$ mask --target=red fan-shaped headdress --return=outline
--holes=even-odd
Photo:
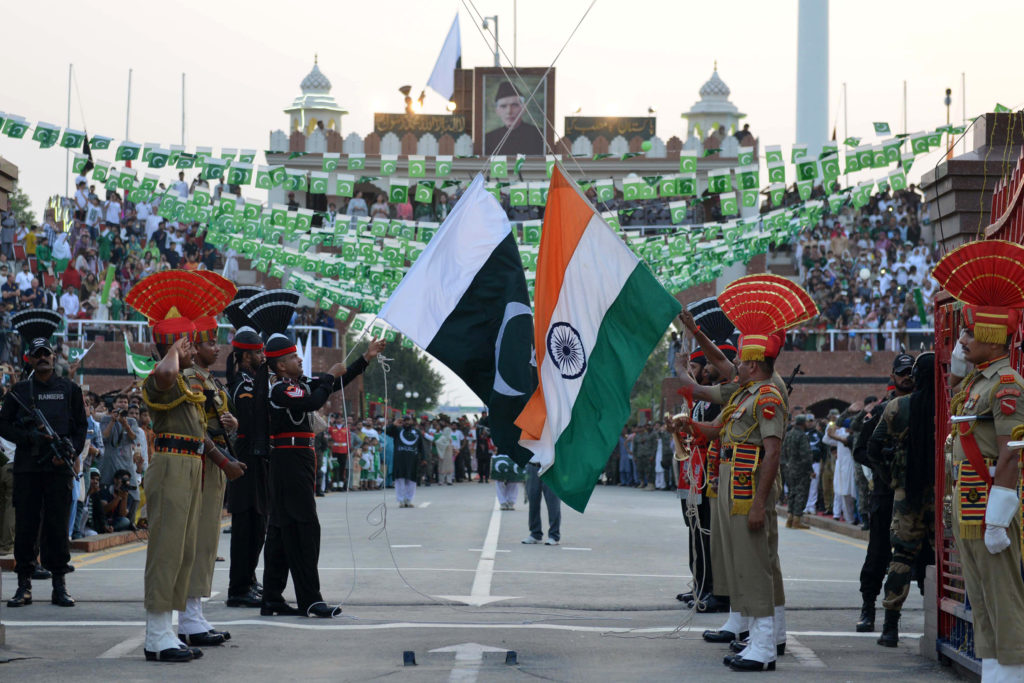
[[[778,357],[785,342],[785,329],[805,321],[817,315],[817,308],[804,290],[788,279],[775,276],[756,275],[745,277],[729,285],[718,298],[722,310],[735,325],[741,334],[739,346],[741,360],[761,360]]]
[[[190,271],[170,270],[152,274],[134,286],[125,298],[126,303],[146,317],[153,328],[153,335],[155,343],[170,344],[182,337],[191,336],[196,330],[193,320],[223,310],[234,294],[234,285],[220,276],[216,276],[231,288],[226,292],[220,282]]]
[[[934,267],[932,273],[941,287],[958,300],[964,303],[964,321],[979,342],[1004,344],[1020,325],[1021,311],[1024,306],[1024,246],[1003,240],[979,240],[962,245],[945,255]]]

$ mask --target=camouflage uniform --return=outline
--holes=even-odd
[[[657,447],[658,436],[648,429],[634,436],[634,451],[638,473],[638,478],[642,484],[653,486],[654,482],[655,466],[654,459]]]
[[[781,446],[781,465],[785,472],[785,480],[789,488],[788,497],[788,507],[790,516],[798,518],[802,516],[807,503],[811,481],[812,467],[812,455],[809,441],[806,431],[800,426],[795,426],[786,433]]]

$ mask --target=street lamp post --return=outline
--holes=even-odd
[[[492,19],[494,23],[494,30],[493,34],[494,40],[494,67],[500,67],[500,49],[498,37],[498,15],[493,16],[486,17],[485,16],[481,27],[485,30],[489,29],[489,23]]]
[[[952,101],[951,96],[952,91],[951,88],[945,88],[945,94],[944,103],[946,107],[947,131],[947,160],[952,159],[953,141],[953,137],[951,132],[948,128],[951,122],[950,109]]]

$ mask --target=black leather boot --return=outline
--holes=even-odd
[[[31,579],[27,577],[23,578],[19,577],[18,582],[18,587],[13,597],[7,603],[7,607],[19,607],[32,604],[31,583]]]
[[[68,593],[66,588],[64,575],[53,575],[52,580],[52,588],[51,603],[63,607],[71,607],[75,605],[75,601]]]
[[[875,625],[875,619],[876,611],[874,602],[865,600],[863,603],[859,620],[856,625],[856,632],[873,632]]]
[[[897,647],[898,643],[898,628],[900,616],[900,611],[887,609],[885,612],[884,622],[881,635],[877,642],[880,645],[888,647]]]

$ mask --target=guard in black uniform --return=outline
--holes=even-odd
[[[273,334],[267,342],[265,353],[269,367],[274,376],[270,390],[270,515],[264,555],[264,595],[260,615],[301,615],[332,618],[341,608],[327,605],[321,595],[317,565],[320,547],[320,530],[315,499],[316,458],[313,445],[312,417],[308,414],[322,407],[331,395],[364,371],[368,364],[384,347],[384,341],[374,340],[363,355],[347,368],[341,363],[333,365],[326,374],[314,379],[302,377],[302,362],[293,343],[285,335]],[[290,570],[295,586],[298,610],[288,605],[282,597]]]
[[[52,573],[52,604],[68,607],[76,604],[66,590],[65,575],[69,570],[70,552],[67,532],[74,476],[71,463],[84,446],[87,430],[87,419],[81,389],[69,380],[54,376],[53,353],[49,340],[61,317],[50,310],[31,309],[12,316],[12,324],[25,341],[27,361],[34,369],[28,378],[14,385],[0,409],[0,436],[17,445],[14,466],[15,553],[18,588],[7,606],[16,607],[32,604],[31,579],[36,567],[36,543],[38,538],[41,563]],[[59,438],[51,439],[35,413],[37,409]],[[64,448],[70,462],[58,458],[53,445]]]
[[[262,340],[253,328],[243,327],[238,329],[232,341],[235,376],[230,393],[239,425],[234,447],[236,456],[247,466],[247,475],[229,484],[228,507],[232,517],[229,583],[226,603],[227,607],[261,607],[262,599],[255,572],[266,536],[268,504],[268,416],[267,411],[268,379]]]

